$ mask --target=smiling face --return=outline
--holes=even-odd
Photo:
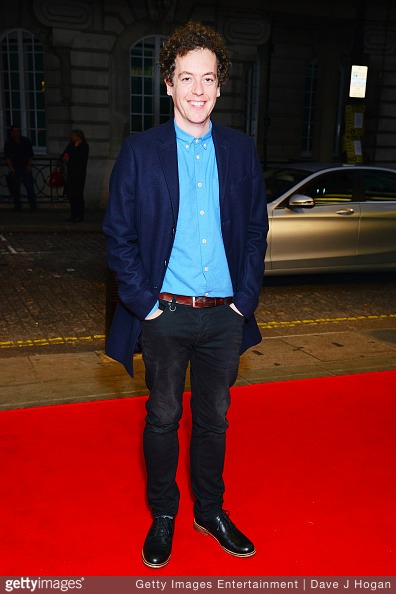
[[[189,52],[185,56],[176,56],[173,82],[165,80],[168,95],[173,99],[176,124],[184,131],[196,137],[202,136],[209,130],[210,120],[210,115],[220,94],[217,75],[217,62],[216,55],[209,50],[200,48]]]

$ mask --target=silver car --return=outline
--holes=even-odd
[[[266,275],[275,275],[361,271],[396,270],[396,169],[363,165],[346,165],[297,163],[278,166],[265,171],[270,229],[266,259]]]

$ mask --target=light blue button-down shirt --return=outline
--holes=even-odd
[[[179,181],[179,209],[177,225],[173,247],[161,291],[178,295],[219,297],[232,296],[233,290],[224,248],[221,231],[219,196],[219,184],[215,151],[211,132],[212,124],[208,133],[200,138],[195,138],[182,130],[175,124],[177,146]],[[157,305],[149,315],[156,310]]]

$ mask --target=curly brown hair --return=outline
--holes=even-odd
[[[161,75],[166,81],[172,82],[174,74],[176,57],[185,55],[190,51],[201,48],[210,50],[216,55],[218,70],[218,83],[220,87],[228,81],[231,66],[231,62],[224,38],[220,34],[210,27],[199,22],[189,21],[185,25],[177,27],[172,35],[165,41],[160,51],[160,56],[159,63]]]

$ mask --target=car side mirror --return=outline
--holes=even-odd
[[[314,200],[310,197],[305,195],[299,194],[293,194],[288,201],[288,205],[291,209],[296,207],[301,208],[313,208],[315,205]]]

